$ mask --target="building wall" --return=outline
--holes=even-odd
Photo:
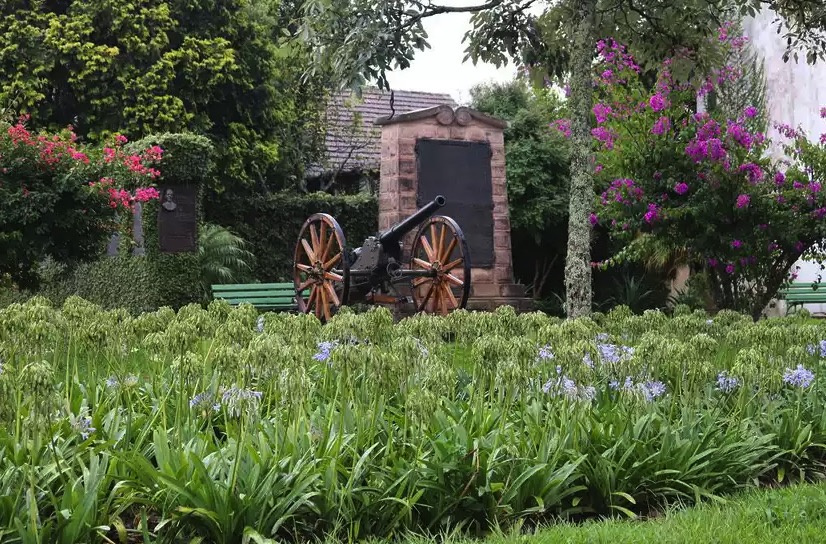
[[[787,63],[782,60],[786,45],[782,35],[776,32],[778,24],[774,23],[775,13],[765,9],[755,17],[744,20],[744,33],[750,38],[753,48],[763,56],[767,86],[767,101],[768,115],[770,123],[785,123],[794,127],[801,127],[811,140],[818,140],[821,134],[826,132],[826,120],[820,118],[820,108],[826,106],[826,63],[820,61],[814,65],[808,65],[803,54],[797,64],[792,57]],[[816,280],[820,266],[813,262],[800,260],[797,264],[800,268],[798,278],[802,281]],[[776,159],[782,157],[782,139],[777,130],[771,127],[768,134],[774,141],[771,153]],[[820,304],[805,305],[813,313],[826,313],[826,305]]]

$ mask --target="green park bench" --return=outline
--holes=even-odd
[[[218,299],[223,299],[233,306],[237,306],[243,303],[248,303],[262,311],[297,311],[297,305],[295,301],[295,288],[293,282],[285,283],[235,284],[217,284],[211,286],[213,298]]]
[[[786,301],[788,309],[807,304],[811,304],[826,303],[826,284],[819,284],[807,281],[801,281],[799,282],[793,282],[778,291],[778,299]]]

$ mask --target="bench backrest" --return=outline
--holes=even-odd
[[[260,284],[224,284],[212,285],[213,298],[222,299],[235,306],[244,303],[249,303],[257,308],[266,309],[296,309],[295,294],[295,288],[293,283],[264,283]]]
[[[807,281],[805,282],[794,282],[778,291],[778,295],[787,301],[798,302],[810,302],[814,303],[821,302],[826,302],[826,285],[814,284],[811,282]]]

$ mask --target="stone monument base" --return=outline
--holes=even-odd
[[[470,310],[493,311],[500,306],[506,305],[513,306],[517,312],[528,312],[534,309],[533,299],[526,296],[525,287],[515,283],[493,284],[484,283],[480,284],[475,284],[471,281],[471,295],[468,300],[467,309]]]
[[[535,310],[533,299],[525,295],[525,286],[518,284],[512,283],[503,285],[491,284],[471,285],[471,293],[465,308],[470,311],[492,311],[501,306],[512,306],[518,314]],[[415,305],[411,302],[401,302],[390,305],[396,319],[412,316],[416,313]],[[406,286],[397,286],[399,296],[410,297],[410,289]]]

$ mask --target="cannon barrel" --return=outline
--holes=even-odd
[[[378,239],[382,244],[399,242],[403,236],[414,229],[428,218],[439,208],[443,207],[446,201],[444,196],[438,194],[434,199],[416,212],[384,232],[379,234]]]

